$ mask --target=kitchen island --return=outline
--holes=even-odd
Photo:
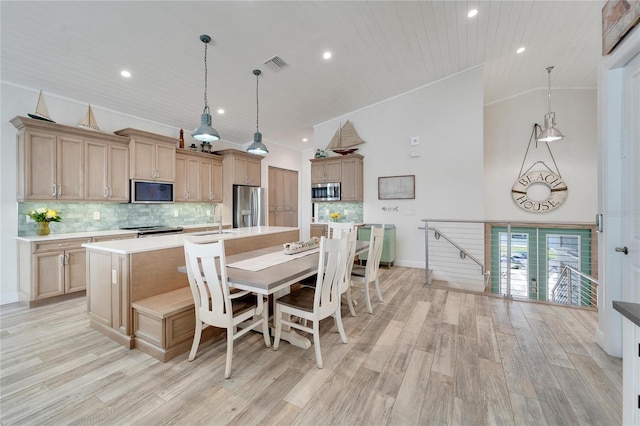
[[[83,244],[86,249],[87,301],[91,327],[130,349],[135,347],[161,360],[166,361],[188,350],[192,340],[195,323],[195,315],[186,274],[178,272],[178,267],[185,264],[183,245],[184,234],[173,234],[165,236]],[[299,240],[299,228],[266,226],[223,230],[192,233],[188,236],[199,236],[203,242],[225,239],[225,251],[227,256]],[[209,327],[208,333],[203,339],[222,335]]]

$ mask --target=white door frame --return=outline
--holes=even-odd
[[[622,241],[622,197],[621,152],[623,117],[623,67],[640,52],[640,26],[636,26],[623,40],[610,55],[601,58],[598,73],[598,147],[599,151],[598,170],[598,212],[603,215],[603,231],[600,235],[598,250],[599,265],[598,270],[599,285],[598,290],[598,328],[596,332],[596,342],[611,356],[622,357],[622,316],[612,308],[612,301],[622,299],[622,255],[615,252],[615,247],[620,246]]]

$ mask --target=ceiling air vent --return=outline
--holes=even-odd
[[[284,68],[289,65],[283,60],[283,59],[277,56],[275,56],[265,61],[264,64],[270,67],[273,71],[278,71]]]

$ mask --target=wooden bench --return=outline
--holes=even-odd
[[[133,312],[133,323],[134,347],[154,357],[162,362],[166,362],[190,349],[195,331],[195,313],[192,293],[189,287],[182,288],[137,301],[132,304]],[[203,330],[200,344],[212,338],[216,341],[223,337],[225,330],[208,327]]]

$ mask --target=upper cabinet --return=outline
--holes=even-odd
[[[129,195],[129,152],[128,145],[108,143],[97,140],[87,140],[85,146],[85,192],[84,200],[107,201],[128,201]]]
[[[317,159],[313,159],[311,166],[311,183],[322,183],[331,182],[333,183],[341,181],[341,159],[333,157],[335,158]]]
[[[311,159],[311,183],[321,183],[330,182],[341,183],[341,201],[354,201],[359,202],[363,201],[363,156],[358,154],[349,154],[338,157],[332,157],[321,159]]]
[[[121,171],[123,162],[128,165],[128,140],[119,136],[22,117],[16,117],[10,122],[18,129],[17,140],[17,168],[18,172],[17,193],[18,201],[55,199],[60,200],[111,199],[108,194],[117,194],[117,200],[128,200],[128,187]],[[114,185],[109,169],[114,164],[117,181]],[[95,144],[103,146],[102,154],[96,155]],[[88,164],[87,154],[91,158],[92,164]],[[97,194],[103,195],[102,199],[93,197]],[[110,147],[115,147],[111,155]],[[92,169],[95,162],[98,168]]]
[[[116,134],[130,138],[130,174],[132,179],[154,180],[168,182],[174,182],[176,178],[176,139],[139,130],[127,128],[115,132]]]
[[[214,155],[206,153],[202,153],[179,149],[176,155],[176,166],[175,195],[176,201],[199,202],[222,202],[222,157],[218,155]]]
[[[261,161],[263,157],[237,150],[229,149],[227,150],[218,151],[215,153],[222,155],[224,159],[223,161],[225,177],[225,182],[229,182],[231,185],[235,184],[242,185],[261,186]]]

